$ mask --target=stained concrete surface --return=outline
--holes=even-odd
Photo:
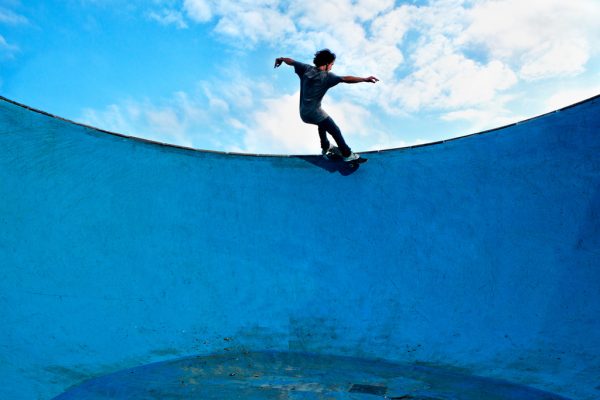
[[[85,382],[59,396],[54,400],[68,400],[153,399],[157,400],[168,399],[324,399],[373,400],[377,398],[415,400],[560,400],[565,398],[552,394],[502,381],[465,375],[452,371],[414,364],[406,365],[378,360],[368,360],[345,357],[295,353],[267,352],[227,354],[188,358],[149,365],[122,371]]]

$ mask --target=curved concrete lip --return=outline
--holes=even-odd
[[[107,134],[150,144],[195,152],[254,157],[303,157],[312,156],[309,154],[277,154],[255,153],[231,152],[201,149],[162,142],[152,140],[107,130],[89,125],[64,118],[26,105],[2,96],[0,96],[0,100],[14,104],[34,112],[38,113],[79,126]],[[572,108],[600,97],[600,94],[562,108],[519,121],[498,127],[478,132],[438,141],[403,147],[375,150],[360,152],[360,154],[373,154],[385,152],[402,150],[432,146],[501,130],[505,129],[546,116],[551,114],[560,112]]]

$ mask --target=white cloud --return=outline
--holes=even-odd
[[[109,131],[130,135],[136,135],[134,125],[128,121],[136,122],[138,112],[136,112],[136,108],[130,109],[130,108],[113,104],[107,106],[103,111],[87,108],[83,110],[83,116],[77,119],[85,124]]]
[[[232,127],[233,129],[242,130],[247,130],[248,128],[247,126],[237,119],[235,118],[228,118],[226,121],[228,125]]]
[[[117,104],[110,105],[103,110],[85,109],[80,120],[87,124],[107,130],[127,135],[146,138],[150,140],[194,148],[199,143],[206,143],[206,138],[198,136],[209,133],[202,129],[208,119],[206,109],[198,100],[190,98],[189,94],[182,92],[178,92],[170,99],[157,104],[149,100],[130,100]]]
[[[6,40],[1,34],[0,37],[0,56],[3,56],[9,58],[7,59],[12,59],[16,53],[20,51],[19,47],[15,45],[9,44]]]
[[[260,41],[276,42],[284,38],[286,34],[294,32],[294,24],[290,18],[273,9],[265,8],[266,9],[240,11],[236,13],[223,16],[219,21],[215,29],[216,32],[230,37],[243,39],[240,43],[242,47],[248,45],[252,45]]]
[[[214,94],[213,95],[213,91],[209,85],[205,83],[202,85],[203,91],[209,102],[209,105],[211,109],[221,113],[228,113],[230,110],[229,104],[223,99]]]
[[[516,67],[523,79],[536,79],[550,77],[562,74],[574,74],[582,72],[591,55],[591,50],[600,39],[600,3],[596,0],[530,0],[526,2],[518,0],[509,0],[493,1],[477,1],[472,8],[466,11],[467,26],[457,39],[457,44],[466,45],[481,45],[489,52],[490,56],[510,63]]]
[[[341,33],[348,29],[342,25],[350,23],[354,24],[356,20],[356,16],[350,0],[306,0],[304,1],[294,2],[290,5],[289,12],[294,18],[300,28],[307,31],[328,31],[335,30]]]
[[[597,82],[586,87],[574,88],[564,90],[560,90],[545,100],[544,104],[545,108],[544,112],[553,111],[600,94],[600,83]]]
[[[95,127],[136,137],[142,137],[155,141],[188,147],[219,150],[230,150],[241,146],[243,136],[261,125],[255,122],[250,129],[248,121],[259,121],[256,109],[266,103],[261,98],[271,98],[266,95],[273,92],[270,85],[263,82],[250,82],[232,74],[228,83],[209,81],[200,82],[195,91],[189,92],[179,91],[167,99],[157,100],[142,99],[142,100],[131,99],[114,104],[100,110],[88,108],[83,110],[80,121]],[[282,148],[277,140],[264,144],[264,150]],[[296,99],[296,106],[289,109],[290,115],[298,108]],[[300,120],[297,116],[293,120]]]
[[[415,111],[425,108],[450,109],[479,104],[492,101],[499,91],[509,88],[517,82],[515,74],[505,65],[498,61],[492,61],[486,64],[481,64],[458,53],[449,40],[443,36],[438,36],[428,43],[423,43],[419,49],[413,54],[412,61],[417,67],[412,74],[403,79],[396,86],[390,86],[390,92],[386,98],[395,100],[400,107]]]
[[[402,43],[405,35],[410,28],[412,18],[411,13],[414,9],[414,7],[402,6],[384,14],[374,19],[370,28],[373,40],[390,44],[395,46]]]
[[[370,21],[378,15],[393,9],[395,2],[394,0],[355,0],[353,3],[354,12],[357,18],[364,21]]]
[[[474,133],[489,129],[491,129],[510,124],[523,120],[531,116],[524,115],[515,113],[506,108],[505,104],[509,102],[512,98],[499,98],[495,101],[481,104],[475,107],[461,109],[443,114],[441,118],[446,121],[464,121],[468,123],[466,130],[462,134]]]
[[[200,22],[207,22],[212,18],[212,14],[211,7],[208,1],[202,0],[185,0],[183,6],[184,10],[193,21]]]
[[[163,25],[173,25],[180,29],[189,28],[182,13],[178,11],[171,9],[166,8],[159,11],[153,11],[149,13],[149,18],[158,22]]]
[[[432,140],[417,139],[410,141],[406,141],[395,136],[391,134],[382,132],[374,136],[372,142],[368,144],[369,145],[363,149],[366,151],[373,151],[390,149],[407,147],[419,145],[427,143]]]
[[[323,107],[327,112],[335,121],[342,131],[345,138],[350,138],[363,136],[367,136],[370,134],[371,122],[372,116],[368,109],[355,103],[348,101],[335,101],[330,98],[325,98],[323,101]]]
[[[191,20],[198,23],[206,23],[214,18],[218,19],[215,28],[215,32],[235,40],[231,43],[240,47],[250,47],[260,41],[275,43],[290,34],[295,33],[295,26],[290,17],[281,11],[279,1],[261,0],[251,1],[247,0],[235,1],[225,0],[221,1],[211,0],[184,0],[183,9]]]
[[[520,70],[520,76],[527,80],[531,80],[564,74],[574,75],[584,71],[584,67],[590,57],[590,53],[589,44],[584,41],[564,39],[560,39],[550,43],[540,44],[540,47],[530,52],[527,56],[523,57],[524,62]]]
[[[253,113],[249,120],[249,124],[246,130],[241,151],[253,153],[272,153],[281,154],[292,153],[296,154],[305,153],[313,153],[320,148],[316,126],[303,124],[298,115],[298,93],[286,95],[276,98],[263,99],[261,109]]]
[[[14,12],[1,7],[0,8],[0,24],[15,25],[24,25],[29,23],[27,18]]]
[[[232,44],[238,47],[251,47],[258,43],[268,43],[282,47],[282,51],[291,51],[295,54],[310,54],[320,48],[329,47],[337,50],[344,60],[344,64],[349,66],[364,65],[364,70],[370,70],[369,74],[377,74],[387,77],[392,75],[395,68],[403,62],[403,57],[395,42],[382,40],[382,35],[385,30],[390,30],[393,23],[399,21],[388,19],[379,23],[371,40],[363,22],[369,24],[372,19],[392,9],[394,1],[388,0],[362,0],[353,2],[349,0],[309,0],[301,2],[287,2],[275,0],[247,1],[186,0],[183,7],[187,15],[195,22],[204,23],[212,19],[216,19],[215,32],[231,40]],[[400,31],[396,29],[397,36]]]
[[[270,82],[264,81],[256,78],[250,79],[241,73],[239,68],[229,66],[222,70],[224,77],[220,78],[215,81],[205,82],[201,84],[202,90],[209,100],[211,105],[222,111],[239,110],[243,111],[255,108],[258,102],[262,99],[270,96],[275,91]]]
[[[492,101],[499,102],[499,96],[518,85],[520,79],[530,80],[582,73],[592,53],[591,43],[598,41],[600,3],[587,0],[578,0],[574,2],[544,1],[519,2],[515,0],[474,1],[472,7],[465,6],[462,1],[435,1],[424,7],[401,7],[379,17],[379,22],[372,24],[390,36],[403,37],[408,29],[419,33],[409,60],[409,73],[398,81],[381,88],[383,101],[381,107],[393,113],[405,108],[414,113],[426,109],[456,110],[459,116],[461,111],[472,112],[480,105]],[[385,24],[386,19],[397,19],[405,24]],[[402,26],[396,33],[392,28],[396,26]]]

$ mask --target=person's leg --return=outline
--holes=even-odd
[[[351,153],[351,149],[346,143],[339,128],[335,123],[330,116],[319,124],[319,134],[321,137],[321,142],[323,146],[323,141],[322,134],[326,136],[326,132],[332,136],[341,152],[343,157],[348,157]]]
[[[318,123],[318,131],[320,139],[321,145],[321,147],[324,153],[328,151],[330,147],[330,143],[327,137],[326,129],[325,128],[321,122],[319,125]]]

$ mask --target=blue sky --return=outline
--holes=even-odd
[[[465,135],[538,115],[600,93],[600,0],[442,0],[420,1],[354,0],[253,1],[169,0],[138,1],[104,0],[22,1],[0,0],[0,95],[61,116],[112,131],[195,148],[229,151],[306,154],[320,152],[316,127],[303,124],[298,117],[298,80],[290,67],[273,68],[274,57],[286,56],[310,63],[315,50],[328,47],[339,56],[333,71],[339,75],[376,76],[382,80],[376,84],[338,85],[329,92],[323,106],[336,121],[353,150],[358,151],[405,146]]]

